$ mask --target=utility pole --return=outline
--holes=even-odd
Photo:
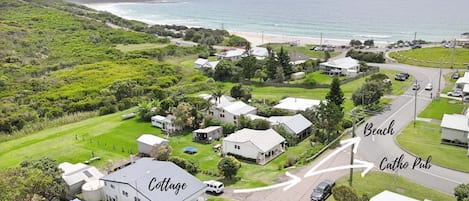
[[[355,107],[352,111],[352,125],[353,123],[352,132],[352,138],[356,137],[355,136],[355,128],[356,120]],[[355,144],[352,144],[351,149],[351,154],[350,165],[353,165],[354,161],[354,152],[353,152]],[[350,170],[349,183],[350,187],[352,187],[353,179],[353,169],[351,166]]]
[[[415,43],[416,39],[417,32],[414,32],[414,38],[413,43]]]
[[[415,129],[416,123],[416,118],[417,102],[417,94],[418,90],[417,85],[418,87],[418,82],[419,81],[415,80],[415,86],[416,84],[415,88],[416,86],[415,91],[415,93],[414,104],[415,102],[414,107],[414,120],[413,125]]]
[[[454,60],[454,56],[456,43],[456,39],[454,39],[453,42],[453,47],[451,57],[451,69],[453,69]]]
[[[264,31],[262,31],[262,44],[264,44]]]
[[[440,62],[439,75],[438,90],[436,96],[437,99],[439,99],[441,87],[441,83],[442,69],[442,62]]]

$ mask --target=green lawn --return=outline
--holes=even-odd
[[[402,63],[419,66],[451,68],[451,57],[453,49],[452,48],[434,47],[431,48],[426,48],[407,50],[395,52],[391,52],[390,56]],[[469,49],[465,48],[456,48],[454,52],[454,68],[461,68],[465,69],[469,60]]]
[[[432,155],[432,163],[437,164],[441,166],[463,171],[469,172],[469,157],[467,157],[467,148],[453,146],[440,144],[440,126],[439,124],[417,121],[415,129],[412,123],[407,126],[397,138],[397,141],[402,148],[424,159]]]
[[[441,120],[443,118],[443,114],[462,114],[466,106],[460,101],[458,100],[449,99],[445,98],[440,98],[439,100],[435,100],[428,106],[427,106],[425,110],[419,114],[419,117],[435,119]]]
[[[445,79],[446,85],[445,85],[443,90],[442,93],[446,94],[451,91],[455,87],[457,79],[451,79],[451,77],[453,73],[452,71],[451,73],[450,73],[443,75],[444,79]],[[461,77],[464,76],[464,72],[459,72],[459,73]]]
[[[126,52],[149,49],[160,48],[167,46],[169,44],[153,43],[145,43],[141,44],[120,44],[116,45],[116,49],[117,49],[125,53]]]
[[[353,187],[356,193],[360,196],[367,194],[369,198],[370,198],[380,193],[385,190],[391,191],[397,193],[416,199],[421,200],[427,199],[431,200],[446,201],[451,201],[456,199],[454,196],[434,190],[435,189],[428,188],[413,182],[403,177],[392,174],[382,172],[374,171],[367,173],[365,177],[361,177],[360,172],[355,171],[353,178]],[[345,185],[349,186],[348,175],[341,178],[336,182],[336,186]],[[334,201],[332,196],[326,201]]]
[[[268,46],[272,47],[273,50],[277,52],[280,51],[281,47],[282,47],[288,52],[295,52],[293,51],[299,52],[307,56],[314,58],[323,59],[324,57],[324,51],[318,51],[310,50],[311,46],[312,45],[300,46],[290,46],[289,44],[283,43],[270,43],[262,46],[266,47]],[[330,56],[332,57],[336,56],[340,54],[340,52],[330,52]]]

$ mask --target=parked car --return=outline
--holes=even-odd
[[[446,95],[450,96],[455,97],[462,97],[463,94],[462,91],[451,91]]]
[[[453,79],[459,79],[460,76],[458,72],[454,72],[451,77]]]
[[[417,44],[414,45],[410,48],[415,49],[421,48],[421,45]]]
[[[397,74],[396,76],[395,74],[395,80],[401,81],[405,81],[406,79],[406,77],[405,76],[401,74]]]
[[[332,193],[332,188],[335,184],[335,182],[330,180],[325,180],[316,186],[311,195],[311,200],[314,201],[325,201]]]
[[[463,98],[463,102],[469,102],[469,96],[464,96]]]
[[[428,83],[425,88],[425,90],[427,90],[431,91],[433,88],[431,83]]]
[[[211,192],[213,193],[220,194],[224,192],[224,184],[221,182],[213,180],[208,180],[210,181],[204,181],[204,182],[207,186],[207,192]]]
[[[412,90],[419,90],[420,88],[420,84],[416,83],[415,82],[412,86]]]

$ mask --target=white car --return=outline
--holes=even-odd
[[[430,83],[428,83],[425,88],[425,90],[429,90],[429,91],[433,89],[432,84]]]
[[[207,192],[211,192],[214,193],[219,194],[224,192],[224,184],[221,182],[213,180],[208,180],[210,181],[204,181],[204,182],[207,186]]]
[[[462,91],[451,91],[446,95],[456,97],[462,97],[463,93],[462,95]]]

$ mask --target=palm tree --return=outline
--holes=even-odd
[[[221,97],[224,95],[225,91],[220,88],[216,88],[218,89],[212,90],[212,98],[214,98],[216,103],[219,104],[220,104],[221,100]]]

